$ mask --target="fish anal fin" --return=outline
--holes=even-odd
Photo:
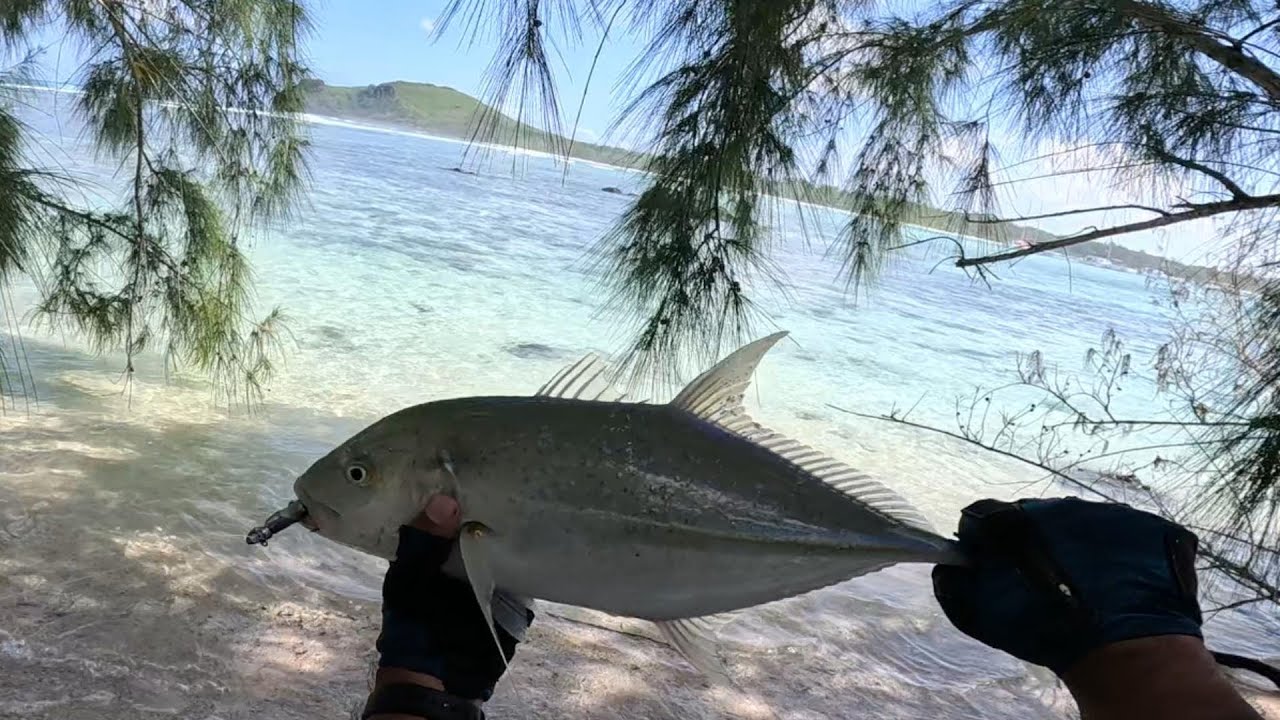
[[[718,651],[718,644],[715,638],[716,624],[707,619],[694,617],[654,623],[664,639],[692,665],[716,685],[732,688],[736,687]]]
[[[499,654],[505,667],[507,662],[494,622],[492,607],[495,585],[488,547],[484,536],[489,530],[479,523],[471,522],[463,526],[458,542],[465,573]]]

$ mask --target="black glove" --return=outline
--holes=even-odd
[[[440,680],[449,694],[468,700],[488,700],[505,668],[483,614],[467,582],[445,575],[440,569],[451,553],[455,542],[409,526],[401,526],[396,560],[389,567],[383,586],[383,626],[377,642],[380,667],[396,667],[427,674]],[[518,640],[499,623],[497,632],[505,658],[508,662],[514,654]],[[525,627],[534,620],[532,611],[521,607]]]
[[[966,635],[1031,663],[1046,666],[1060,675],[1093,649],[1119,641],[1161,635],[1202,636],[1194,562],[1198,540],[1189,530],[1154,515],[1125,506],[1065,498],[1008,502],[981,500],[964,509],[957,532],[960,545],[973,564],[969,567],[937,566],[933,572],[934,591],[948,619]]]

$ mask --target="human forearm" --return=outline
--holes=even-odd
[[[1168,635],[1124,641],[1108,645],[1092,652],[1064,674],[1063,678],[1080,707],[1082,720],[1261,720],[1260,716],[1234,689],[1200,639],[1181,635]]]
[[[375,683],[362,715],[369,720],[483,720],[481,702],[489,697],[514,653],[518,640],[507,625],[491,630],[467,582],[444,575],[440,568],[453,551],[460,518],[456,501],[437,495],[410,525],[401,528],[395,560],[391,563],[383,584],[383,628],[376,642],[379,658]],[[523,626],[514,630],[519,635],[533,619],[533,613],[526,608]],[[495,632],[501,644],[501,656],[491,641]]]

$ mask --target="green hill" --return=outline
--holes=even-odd
[[[331,86],[316,79],[308,83],[307,112],[347,119],[357,119],[405,127],[453,138],[470,139],[482,117],[493,123],[492,132],[485,133],[484,141],[500,144],[518,143],[520,147],[543,152],[564,151],[566,140],[496,112],[476,99],[451,88],[429,84],[399,81],[361,87]],[[637,168],[643,161],[642,155],[622,149],[575,141],[572,155],[581,159]]]

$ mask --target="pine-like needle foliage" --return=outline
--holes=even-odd
[[[60,2],[25,0],[0,9],[0,36],[7,51],[20,47],[35,28],[58,28],[79,43],[89,55],[79,78],[79,110],[101,154],[119,164],[128,186],[119,207],[81,206],[74,202],[72,182],[44,182],[23,169],[23,134],[11,108],[0,109],[0,273],[38,263],[44,294],[39,310],[48,323],[80,333],[100,351],[124,351],[129,374],[136,354],[151,346],[164,352],[171,363],[210,374],[227,400],[254,400],[271,374],[282,317],[277,310],[261,321],[250,320],[251,276],[241,240],[258,223],[287,213],[302,187],[307,142],[295,117],[302,108],[306,69],[299,61],[299,44],[308,24],[302,5],[294,0],[200,0]]]
[[[751,0],[723,6],[708,4],[703,16],[675,15],[661,21],[672,30],[658,39],[693,50],[638,98],[631,111],[637,117],[654,117],[659,144],[648,167],[653,179],[599,249],[605,275],[615,289],[614,303],[643,312],[644,320],[632,350],[637,371],[664,367],[647,363],[658,357],[677,358],[685,338],[702,337],[700,362],[720,354],[720,340],[740,337],[750,321],[751,304],[746,291],[749,282],[767,268],[769,231],[763,221],[767,190],[798,177],[795,149],[788,143],[796,100],[808,82],[807,37],[795,33],[797,20],[811,12],[813,1]]]
[[[953,0],[909,17],[892,16],[878,3],[849,0],[660,0],[656,2],[454,0],[445,18],[467,18],[471,33],[494,32],[501,47],[490,74],[493,104],[536,103],[550,130],[560,127],[549,47],[582,37],[581,27],[630,9],[631,31],[651,38],[632,78],[656,70],[656,80],[636,93],[624,119],[651,129],[653,186],[636,200],[602,250],[616,295],[641,320],[635,347],[637,358],[687,349],[709,354],[728,334],[741,329],[750,298],[735,288],[766,258],[768,234],[759,230],[759,196],[799,179],[836,186],[851,213],[838,244],[852,282],[870,280],[904,241],[903,226],[926,203],[950,206],[986,227],[1014,221],[999,215],[1000,157],[1039,144],[1095,153],[1092,170],[1114,170],[1117,178],[1154,196],[1151,204],[1119,207],[1146,216],[1037,246],[956,259],[961,266],[976,266],[1089,241],[1229,213],[1256,211],[1261,218],[1280,205],[1270,164],[1278,134],[1277,11],[1273,3],[1217,0],[1191,2],[1067,0]]]
[[[983,271],[993,263],[1206,218],[1230,219],[1215,242],[1247,289],[1280,264],[1277,179],[1280,175],[1280,9],[1270,0],[966,0],[915,4],[916,14],[896,15],[883,4],[853,0],[560,0],[554,3],[523,0],[517,17],[498,11],[511,4],[494,0],[455,0],[450,12],[471,18],[474,33],[490,29],[506,40],[493,70],[496,98],[509,104],[513,78],[538,78],[536,99],[546,117],[558,117],[545,33],[570,41],[577,35],[551,22],[542,9],[612,27],[615,16],[629,10],[631,31],[650,40],[631,77],[653,79],[636,93],[622,122],[650,130],[650,182],[596,251],[617,305],[638,321],[631,355],[636,368],[675,367],[692,355],[704,358],[745,337],[755,295],[771,275],[765,194],[825,185],[850,210],[843,232],[834,240],[851,284],[870,280],[908,240],[904,227],[925,204],[958,211],[957,231],[1001,239],[998,229],[1017,221],[1080,217],[1080,232],[1027,246],[975,247],[947,240],[957,265]],[[1280,509],[1280,438],[1274,366],[1280,319],[1269,291],[1245,303],[1208,343],[1247,348],[1242,357],[1266,354],[1265,364],[1217,356],[1210,371],[1236,384],[1197,424],[1215,436],[1198,447],[1223,447],[1206,460],[1218,479],[1211,492],[1218,525],[1247,529],[1252,543],[1275,547]],[[1135,199],[1103,207],[1082,207],[1023,217],[1003,215],[996,200],[1018,194],[1019,165],[1050,165],[1050,174],[1089,172]],[[1246,430],[1225,444],[1219,432],[1239,432],[1242,416]]]

